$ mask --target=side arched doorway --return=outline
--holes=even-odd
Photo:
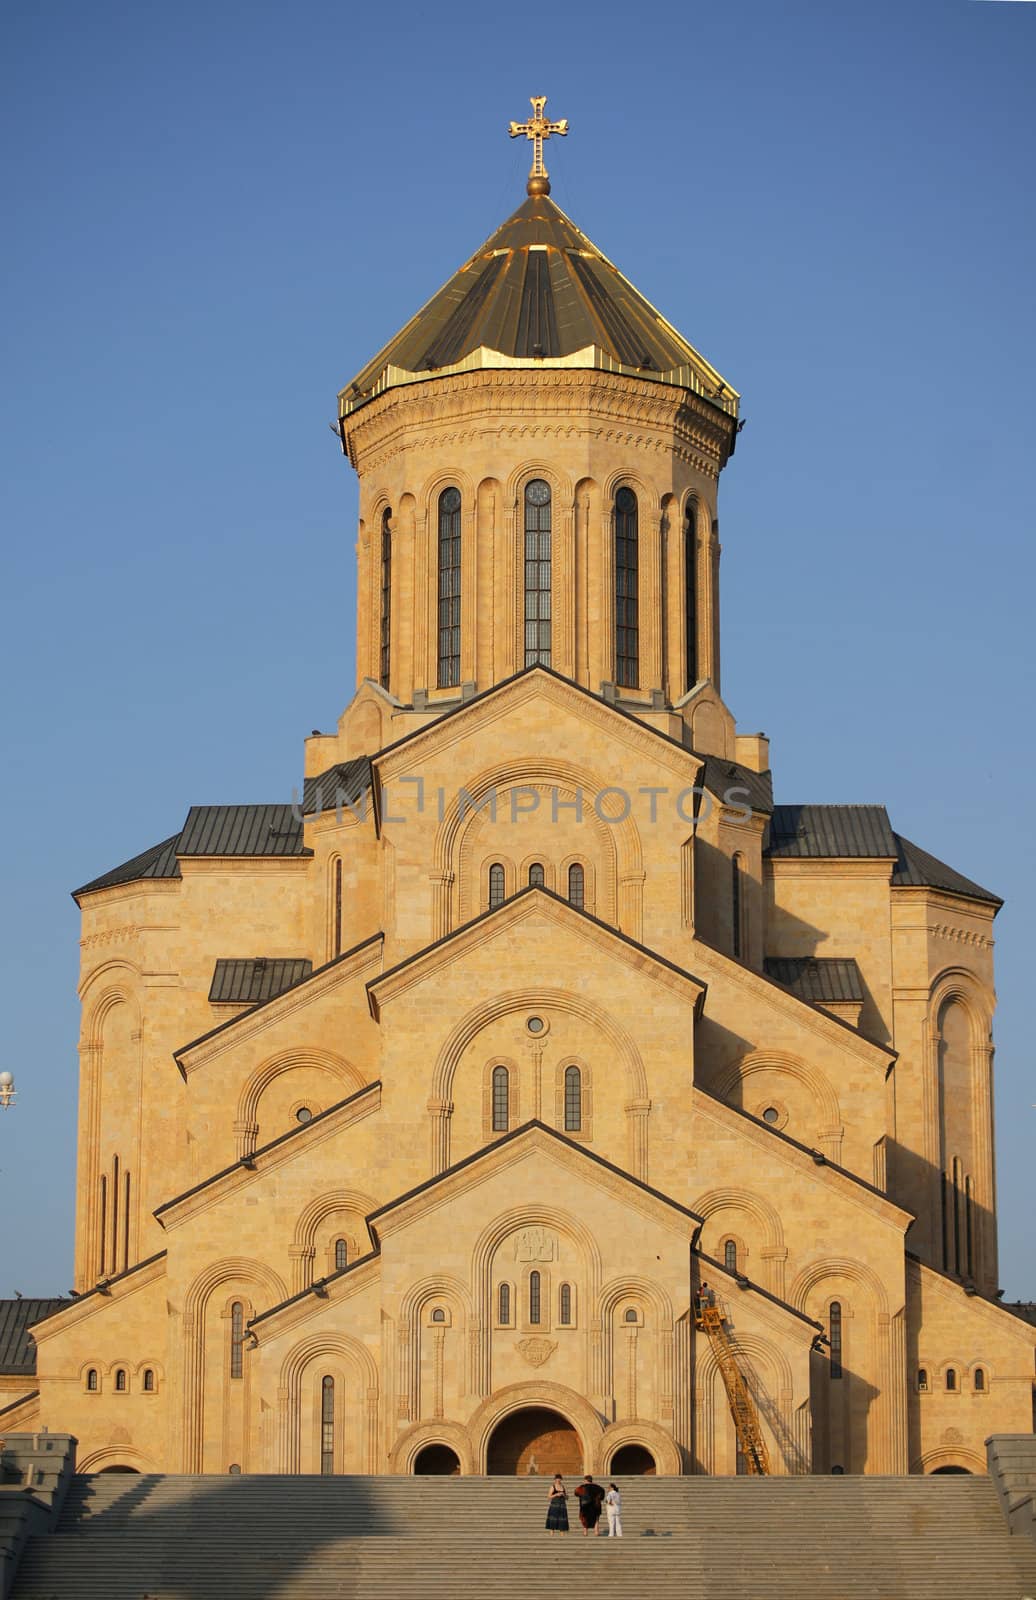
[[[937,1467],[933,1469],[931,1475],[946,1475],[950,1474],[959,1475],[972,1475],[971,1469],[961,1465],[950,1464]]]
[[[612,1457],[609,1468],[610,1473],[617,1475],[657,1475],[657,1467],[655,1458],[645,1446],[632,1443],[621,1446]]]
[[[461,1468],[459,1459],[455,1451],[447,1445],[440,1443],[431,1443],[420,1450],[414,1458],[413,1475],[460,1475]]]
[[[500,1421],[490,1437],[487,1455],[487,1471],[489,1475],[530,1475],[551,1476],[558,1472],[568,1476],[579,1476],[583,1471],[583,1452],[578,1433],[572,1424],[559,1412],[541,1407],[529,1407],[512,1412]]]

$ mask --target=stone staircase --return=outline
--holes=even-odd
[[[199,1477],[107,1474],[77,1478],[68,1495],[56,1532],[29,1541],[14,1583],[13,1600],[449,1600],[640,1600],[952,1600],[1036,1600],[1036,1544],[1009,1534],[993,1481],[982,1476],[623,1479],[625,1538],[583,1538],[577,1524],[565,1538],[544,1533],[547,1481],[539,1478]]]

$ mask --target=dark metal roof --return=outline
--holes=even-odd
[[[339,395],[342,418],[383,390],[451,370],[467,370],[480,365],[475,353],[484,349],[516,362],[555,362],[624,371],[649,380],[677,385],[700,394],[734,419],[739,398],[711,366],[632,285],[577,226],[546,196],[530,196]]]
[[[772,774],[769,770],[759,773],[732,761],[713,756],[700,757],[704,762],[703,786],[721,799],[729,792],[734,792],[730,804],[748,803],[754,812],[768,814],[774,811],[772,780]]]
[[[776,805],[773,811],[767,855],[777,858],[897,858],[898,846],[885,807],[878,805]]]
[[[302,821],[296,809],[291,804],[192,806],[176,847],[179,857],[216,856],[272,857],[305,856],[313,854],[304,846]]]
[[[362,756],[347,762],[337,764],[319,775],[305,779],[302,810],[305,816],[355,805],[366,789],[370,788],[372,782],[370,757]]]
[[[899,850],[891,882],[897,886],[930,887],[963,897],[981,900],[999,907],[1003,904],[1002,898],[975,883],[900,835],[894,835]]]
[[[855,959],[777,957],[764,959],[765,974],[793,991],[799,997],[818,1004],[845,1002],[863,1002],[864,990],[860,972]]]
[[[180,835],[173,835],[168,839],[156,845],[73,891],[74,898],[86,893],[117,885],[142,879],[179,878],[181,874],[176,855],[176,846]]]
[[[272,999],[286,991],[310,975],[312,971],[312,962],[308,958],[286,959],[255,957],[243,959],[221,959],[216,962],[208,998],[211,1003],[257,1004]]]
[[[0,1299],[0,1374],[34,1374],[36,1370],[36,1346],[28,1330],[34,1325],[73,1303],[72,1299],[55,1297],[44,1299]]]

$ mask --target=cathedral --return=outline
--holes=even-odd
[[[1036,1328],[999,1304],[992,1103],[993,925],[1000,899],[898,833],[883,806],[776,798],[767,737],[739,730],[722,693],[718,483],[739,438],[739,394],[551,200],[542,140],[568,131],[537,100],[514,134],[532,141],[533,166],[523,203],[339,394],[338,434],[358,481],[356,689],[333,731],[311,734],[294,801],[192,807],[157,844],[83,885],[75,1295],[42,1305],[20,1357],[0,1372],[2,1426],[74,1434],[81,1472],[376,1474],[636,1473],[732,1475],[747,1469],[717,1342],[694,1314],[704,1299],[718,1308],[775,1475],[983,1472],[987,1435],[1031,1431]]]

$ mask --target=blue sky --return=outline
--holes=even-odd
[[[77,1058],[77,914],[68,889],[178,829],[190,803],[289,799],[308,729],[332,725],[353,687],[355,484],[329,430],[338,389],[523,198],[529,147],[505,135],[536,92],[573,130],[547,152],[556,200],[743,394],[747,425],[722,483],[724,692],[742,727],[770,734],[779,799],[886,802],[897,829],[1007,898],[998,934],[997,1100],[1003,1277],[1008,1297],[1036,1296],[1031,1174],[1036,1116],[1029,1004],[1036,890],[1029,801],[1036,783],[1032,707],[1034,236],[1031,169],[1036,5],[689,3],[508,8],[230,3],[11,3],[1,25],[6,294],[3,342],[4,726],[3,1064],[18,1074],[20,1104],[0,1117],[0,1193],[7,1222],[0,1294],[61,1292],[70,1283]]]

